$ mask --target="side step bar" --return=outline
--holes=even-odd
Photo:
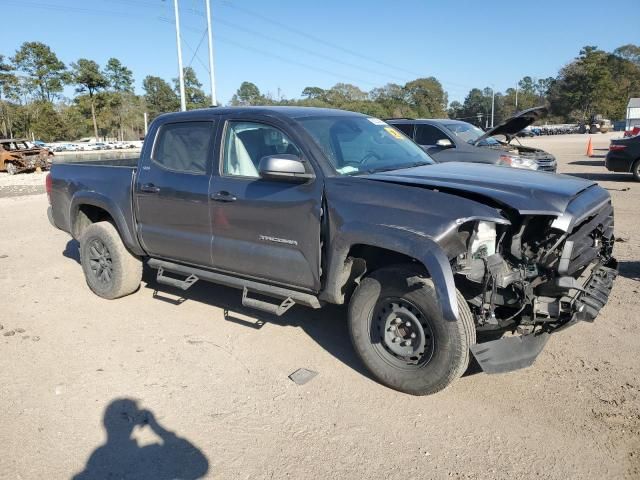
[[[254,308],[278,315],[282,315],[295,303],[316,309],[321,307],[319,299],[314,295],[285,288],[223,274],[162,260],[152,258],[147,262],[150,267],[158,270],[158,282],[169,285],[185,290],[198,280],[203,280],[222,285],[243,290],[242,304],[247,307]],[[282,300],[278,305],[248,297],[249,291]],[[164,271],[187,276],[185,280],[176,279],[163,275]]]
[[[296,303],[291,297],[284,298],[280,304],[276,304],[248,297],[248,289],[246,286],[243,288],[242,305],[249,308],[252,308],[270,313],[279,316],[283,315],[290,308]]]
[[[198,277],[192,274],[187,277],[186,279],[182,280],[170,277],[164,275],[164,269],[162,266],[158,268],[156,281],[159,283],[179,288],[185,291],[200,279]]]

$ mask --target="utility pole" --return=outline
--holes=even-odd
[[[491,126],[493,129],[494,125],[494,116],[495,98],[495,91],[493,87],[492,88],[492,97],[491,116]]]
[[[217,106],[217,102],[215,88],[214,63],[213,41],[212,36],[212,28],[211,13],[210,0],[205,0],[206,8],[207,23],[208,35],[209,59],[209,67],[211,90],[211,101],[213,106]]]
[[[518,85],[516,85],[515,94],[515,110],[517,113],[518,109]]]
[[[176,29],[176,37],[178,58],[179,74],[180,99],[181,101],[181,111],[186,111],[186,102],[184,80],[184,75],[182,59],[181,44],[180,30],[179,13],[178,0],[174,0],[175,23]]]
[[[147,112],[145,112],[143,113],[144,121],[144,132],[145,136],[147,135],[148,131],[148,116]]]

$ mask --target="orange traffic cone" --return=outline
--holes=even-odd
[[[586,157],[592,157],[593,155],[593,150],[592,141],[591,137],[590,137],[588,142],[586,155],[588,156]]]

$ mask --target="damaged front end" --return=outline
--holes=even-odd
[[[593,321],[607,302],[616,274],[617,261],[612,257],[614,240],[613,229],[613,210],[609,196],[601,188],[578,196],[568,205],[566,213],[560,216],[510,214],[511,225],[503,225],[485,221],[467,222],[458,229],[459,237],[465,239],[466,251],[459,253],[452,261],[456,285],[467,301],[475,317],[479,343],[472,347],[472,351],[483,370],[488,373],[506,372],[531,365],[544,346],[550,334],[563,329],[579,321]]]

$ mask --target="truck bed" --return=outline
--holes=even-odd
[[[112,214],[125,240],[132,240],[135,236],[132,202],[132,187],[135,172],[137,168],[137,158],[126,158],[122,159],[109,159],[81,162],[57,163],[53,164],[50,172],[51,182],[51,201],[56,207],[52,212],[54,222],[57,227],[73,235],[71,218],[74,214],[75,205],[81,197],[84,203],[104,208]]]
[[[136,167],[138,163],[139,157],[135,156],[120,158],[104,158],[104,155],[97,155],[86,154],[79,156],[56,157],[55,163],[59,165],[78,165],[101,166],[124,167]]]

